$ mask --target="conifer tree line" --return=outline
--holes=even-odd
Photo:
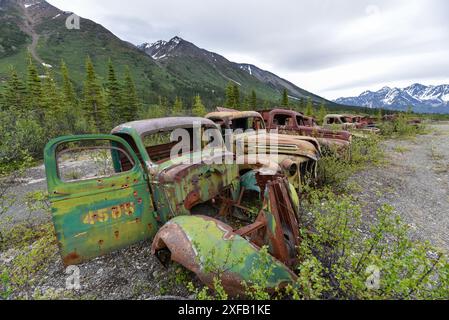
[[[239,110],[256,110],[258,106],[258,102],[256,92],[255,90],[252,90],[250,95],[242,99],[242,95],[241,95],[238,83],[230,81],[227,86],[226,91],[225,107],[232,109]]]
[[[182,116],[186,115],[203,116],[210,110],[204,105],[199,94],[192,93],[192,99],[187,99],[176,96],[172,103],[167,97],[160,96],[156,104],[144,105],[139,96],[130,70],[127,66],[122,74],[117,74],[113,61],[109,60],[106,74],[98,75],[90,57],[86,57],[84,82],[80,91],[75,91],[75,85],[70,76],[70,71],[65,62],[61,60],[57,80],[55,70],[47,67],[40,72],[30,53],[27,59],[27,71],[25,76],[21,77],[12,65],[4,89],[0,93],[0,135],[2,139],[0,146],[0,163],[17,160],[26,153],[36,158],[41,158],[44,146],[52,138],[64,135],[92,133],[108,133],[114,127],[122,123],[140,119],[147,119],[168,116]],[[230,81],[227,86],[225,92],[224,106],[235,110],[259,110],[273,107],[272,103],[258,99],[255,89],[245,96],[240,92],[240,84]],[[292,102],[287,91],[285,89],[280,97],[279,106],[295,109],[309,115],[316,114],[311,99]],[[320,117],[324,112],[323,107],[320,111]]]
[[[184,102],[177,96],[172,106],[166,97],[159,97],[159,102],[152,105],[144,106],[137,93],[136,87],[130,70],[127,66],[122,74],[118,74],[115,69],[113,61],[108,62],[107,74],[103,75],[98,74],[90,57],[86,57],[84,83],[80,92],[75,91],[75,85],[70,76],[70,72],[65,62],[61,61],[58,72],[58,80],[56,80],[54,68],[45,67],[43,72],[39,72],[37,65],[30,53],[26,59],[27,71],[25,76],[21,77],[13,66],[10,67],[9,76],[2,91],[0,89],[0,135],[2,139],[0,146],[0,163],[6,163],[10,161],[19,161],[25,154],[38,158],[42,158],[42,151],[46,143],[52,138],[65,135],[92,133],[108,133],[116,125],[134,120],[167,116],[181,116],[185,114],[203,116],[208,112],[199,95],[194,95],[189,103],[189,109],[184,108]]]

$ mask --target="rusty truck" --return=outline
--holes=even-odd
[[[303,114],[293,110],[289,110],[278,108],[270,110],[259,111],[264,120],[267,130],[276,132],[283,134],[305,136],[310,136],[316,138],[320,144],[323,152],[335,153],[344,155],[348,153],[352,139],[352,135],[350,132],[342,130],[334,130],[322,128],[317,125],[313,118],[304,116]]]
[[[227,157],[235,157],[225,148],[205,145],[204,141],[197,147],[193,138],[183,142],[181,153],[172,154],[174,147],[180,143],[179,138],[173,139],[175,132],[181,128],[193,136],[200,135],[207,130],[219,130],[214,122],[205,118],[177,117],[137,121],[123,124],[113,129],[111,134],[99,134],[61,137],[48,142],[44,152],[46,174],[53,221],[62,259],[65,265],[79,264],[94,258],[145,240],[152,240],[151,250],[163,264],[175,261],[194,273],[208,286],[213,286],[214,279],[218,277],[226,291],[233,295],[239,295],[244,291],[243,283],[250,283],[255,265],[271,270],[267,282],[267,291],[296,282],[297,277],[293,271],[297,262],[297,248],[300,243],[299,196],[287,178],[276,172],[268,174],[256,168],[241,173],[237,164],[219,161]],[[245,205],[252,196],[256,198],[257,207]],[[267,247],[268,257],[262,258],[261,248]],[[216,268],[208,266],[211,262]]]

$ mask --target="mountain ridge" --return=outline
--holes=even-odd
[[[94,21],[80,17],[80,30],[70,30],[66,28],[66,19],[73,13],[60,10],[44,0],[0,0],[0,83],[2,87],[9,75],[9,66],[13,65],[21,76],[26,75],[27,56],[29,51],[37,63],[40,74],[44,74],[46,68],[51,68],[56,78],[60,77],[59,66],[63,58],[70,71],[70,75],[78,93],[82,92],[85,75],[85,59],[89,55],[100,79],[103,83],[107,75],[108,60],[111,59],[116,66],[117,75],[123,74],[127,65],[129,67],[140,97],[146,104],[157,103],[162,96],[173,100],[176,95],[189,102],[196,94],[200,94],[206,105],[220,105],[224,104],[226,87],[230,80],[240,85],[242,95],[249,96],[254,89],[260,102],[274,105],[280,101],[282,90],[286,87],[292,100],[311,97],[315,104],[325,103],[335,107],[334,103],[299,87],[292,83],[256,66],[249,64],[231,62],[221,55],[201,48],[177,36],[168,41],[160,41],[158,50],[148,51],[152,45],[136,46],[119,38],[110,31]]]
[[[404,88],[391,88],[386,86],[377,91],[368,90],[355,97],[342,97],[333,101],[339,104],[373,108],[382,108],[390,110],[406,111],[411,106],[414,112],[423,113],[449,113],[449,84],[435,85],[431,85],[427,86],[419,83],[415,83]]]
[[[154,60],[172,69],[179,69],[179,59],[186,58],[195,59],[198,65],[203,64],[202,68],[214,70],[227,82],[231,81],[242,87],[245,87],[244,83],[258,81],[269,87],[271,91],[270,94],[275,94],[280,95],[284,88],[288,90],[290,97],[295,100],[311,97],[314,102],[318,104],[322,102],[333,104],[324,98],[305,90],[269,71],[264,70],[252,64],[232,62],[220,54],[197,47],[195,44],[176,36],[167,41],[163,40],[159,40],[153,43],[143,43],[137,47],[143,51]],[[249,86],[246,91],[250,90]]]

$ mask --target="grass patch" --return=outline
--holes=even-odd
[[[431,145],[429,153],[429,157],[434,161],[439,161],[444,160],[445,157],[444,156],[437,148],[435,145]]]
[[[393,148],[393,150],[394,152],[403,154],[410,151],[410,149],[406,147],[401,146],[397,146]]]
[[[305,299],[445,299],[449,282],[449,264],[447,256],[426,242],[412,241],[409,236],[409,228],[394,212],[392,207],[385,205],[378,208],[376,220],[373,224],[367,225],[362,222],[363,209],[352,197],[345,195],[337,195],[328,188],[310,192],[304,202],[303,216],[304,226],[302,230],[303,240],[300,250],[300,256],[303,261],[299,267],[299,283],[291,288],[294,298]]]
[[[12,218],[3,218],[0,222],[0,244],[1,260],[0,269],[0,297],[4,299],[12,298],[17,299],[30,299],[39,298],[41,295],[34,297],[34,288],[43,280],[42,273],[46,271],[50,264],[55,261],[58,251],[56,238],[54,228],[51,222],[43,223],[39,223],[32,218],[33,213],[40,210],[48,210],[47,195],[41,192],[34,192],[27,195],[24,200],[28,208],[28,217],[22,222],[18,223],[10,220]]]
[[[373,135],[370,138],[366,139],[357,138],[352,141],[350,152],[350,157],[343,158],[334,153],[335,154],[327,154],[320,159],[318,165],[318,178],[316,183],[316,187],[331,186],[340,187],[356,172],[364,169],[369,165],[381,165],[384,160],[384,153],[380,145],[380,137]]]
[[[449,163],[437,163],[433,168],[434,172],[437,174],[442,174],[449,173]]]

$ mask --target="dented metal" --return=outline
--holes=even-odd
[[[347,153],[352,140],[352,135],[349,131],[327,129],[317,126],[316,122],[313,118],[304,116],[303,114],[292,110],[280,109],[276,109],[261,111],[260,112],[264,119],[268,131],[275,131],[284,134],[292,135],[309,136],[317,139],[323,149],[330,152],[334,152],[338,154],[345,154]]]
[[[216,112],[209,113],[206,117],[220,126],[222,130],[239,130],[244,132],[235,132],[232,136],[235,150],[238,143],[242,143],[244,147],[244,153],[249,158],[254,158],[256,153],[258,158],[264,159],[265,157],[270,158],[279,165],[282,173],[287,176],[290,182],[298,189],[306,180],[308,176],[314,178],[316,174],[316,167],[318,159],[321,157],[321,149],[319,143],[315,138],[308,136],[294,136],[267,132],[264,120],[260,113],[253,111],[240,111],[218,107]],[[287,160],[292,161],[296,163],[296,172],[287,171],[280,164]],[[252,127],[249,127],[248,123],[251,119]],[[245,162],[241,167],[247,167]],[[276,155],[270,157],[271,153]]]
[[[249,285],[254,281],[253,268],[261,268],[263,261],[260,250],[261,246],[268,246],[270,264],[266,267],[272,269],[268,277],[267,289],[271,290],[293,283],[296,279],[296,275],[289,269],[297,263],[297,248],[300,243],[298,216],[292,194],[297,192],[290,185],[286,179],[274,175],[269,178],[265,177],[264,181],[258,186],[265,189],[263,205],[257,217],[254,221],[240,228],[234,228],[223,222],[223,210],[221,214],[214,217],[204,216],[191,216],[177,217],[164,226],[157,234],[152,246],[152,252],[163,260],[170,259],[177,262],[196,274],[204,283],[212,287],[214,278],[218,278],[228,293],[235,295],[242,294],[244,290],[243,281]],[[232,198],[222,202],[222,207],[227,207],[229,215],[234,207],[241,207]],[[168,256],[163,253],[167,251],[171,252]]]
[[[65,265],[77,264],[143,240],[154,239],[152,250],[156,254],[169,250],[171,258],[197,274],[201,280],[210,285],[213,275],[205,271],[203,264],[208,251],[214,248],[217,253],[214,263],[225,268],[224,253],[229,245],[231,260],[240,261],[223,272],[222,278],[225,289],[231,293],[242,293],[241,281],[250,281],[252,266],[260,257],[260,247],[267,245],[269,249],[269,266],[272,270],[267,287],[272,288],[296,281],[296,277],[290,268],[296,264],[296,248],[299,243],[299,222],[297,214],[299,198],[294,188],[286,178],[278,175],[279,167],[267,160],[267,167],[263,166],[248,168],[241,176],[241,167],[236,164],[213,164],[202,162],[187,164],[183,161],[187,157],[197,157],[195,152],[172,159],[164,157],[167,146],[146,147],[142,139],[149,133],[169,132],[178,128],[190,128],[193,121],[199,121],[204,127],[216,127],[212,121],[200,118],[168,118],[128,123],[115,128],[110,135],[90,135],[63,137],[50,141],[44,151],[45,165],[53,219],[62,258]],[[115,173],[101,178],[65,182],[61,179],[57,161],[58,149],[61,145],[84,141],[108,141],[112,146],[119,145],[129,157],[120,157],[111,149]],[[255,194],[262,205],[256,218],[251,222],[250,209],[245,207],[246,198]],[[305,147],[301,152],[311,152],[300,156],[307,162],[319,154],[312,143],[303,141],[292,145]],[[244,226],[238,228],[230,226],[236,209],[244,216]],[[213,157],[228,157],[230,152],[222,149],[214,153]],[[208,205],[206,215],[195,215],[200,205]],[[152,152],[157,152],[158,160],[152,159]]]

